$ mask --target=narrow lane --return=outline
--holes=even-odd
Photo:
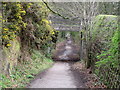
[[[73,72],[71,66],[73,65],[69,62],[56,62],[51,68],[47,70],[45,74],[41,76],[30,84],[29,88],[85,88],[85,86],[82,82],[81,78],[79,74],[77,76],[76,74],[78,73]],[[57,60],[55,61],[59,60],[64,61],[69,60],[67,61],[74,60],[72,61],[77,60],[79,59],[79,53],[76,51],[80,51],[79,50],[78,46],[77,48],[73,48],[75,47],[73,40],[72,41],[71,37],[67,37],[69,38],[66,40],[67,41],[63,43],[63,46],[62,44],[58,44],[59,47],[55,50],[57,51],[55,55],[56,58],[57,56]],[[60,49],[61,48],[63,49]]]
[[[54,66],[47,70],[47,71],[44,76],[43,74],[41,78],[41,75],[39,78],[32,82],[28,88],[81,88],[85,88],[85,86],[80,80],[79,82],[80,86],[78,87],[77,86],[78,83],[75,78],[76,78],[78,77],[74,77],[73,72],[72,74],[70,63],[64,62],[57,62],[53,65]]]

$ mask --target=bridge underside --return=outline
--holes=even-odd
[[[54,16],[53,14],[49,16],[49,20],[52,22],[51,25],[55,30],[60,31],[80,31],[81,29],[81,23],[79,18],[73,19],[65,19],[59,16],[55,15]]]

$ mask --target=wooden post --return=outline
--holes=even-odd
[[[84,59],[83,58],[83,41],[82,40],[83,34],[84,33],[80,32],[80,60]]]
[[[83,29],[82,24],[83,26],[83,21],[81,19],[81,27],[79,33],[80,31],[80,60],[84,59],[83,58],[83,44],[82,46],[83,42],[82,40],[83,36],[83,32],[81,30]]]

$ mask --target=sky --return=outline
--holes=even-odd
[[[52,2],[119,2],[120,0],[45,0],[43,1]],[[0,0],[0,2],[19,2],[17,1],[26,2],[41,2],[43,0]]]

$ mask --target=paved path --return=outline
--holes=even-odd
[[[71,67],[71,63],[65,62],[57,62],[52,66],[54,67],[52,67],[46,71],[43,75],[39,75],[39,77],[34,81],[30,84],[29,88],[85,88],[85,86],[82,82],[81,78],[79,74],[75,73],[75,71],[72,71]],[[56,51],[57,51],[55,55],[56,59],[56,60],[60,60],[64,61],[69,60],[79,60],[79,51],[78,53],[79,49],[77,45],[77,48],[75,44],[74,46],[74,43],[71,38],[68,38],[67,41],[62,44],[58,44],[57,47]]]
[[[80,52],[80,48],[79,45],[75,44],[73,40],[71,39],[73,38],[70,38],[62,42],[58,43],[57,42],[56,49],[53,54],[53,60],[57,61],[61,60],[59,61],[67,61],[65,60],[70,61],[76,61],[80,60],[80,54],[79,56]]]
[[[41,78],[41,75],[39,78],[32,82],[28,88],[78,88],[77,83],[78,85],[78,83],[75,78],[76,78],[78,77],[74,77],[74,76],[70,68],[71,68],[70,64],[66,62],[56,62],[53,66],[52,68],[48,69],[46,73],[44,75],[43,74]],[[79,83],[79,88],[84,88],[85,86],[80,80]]]

